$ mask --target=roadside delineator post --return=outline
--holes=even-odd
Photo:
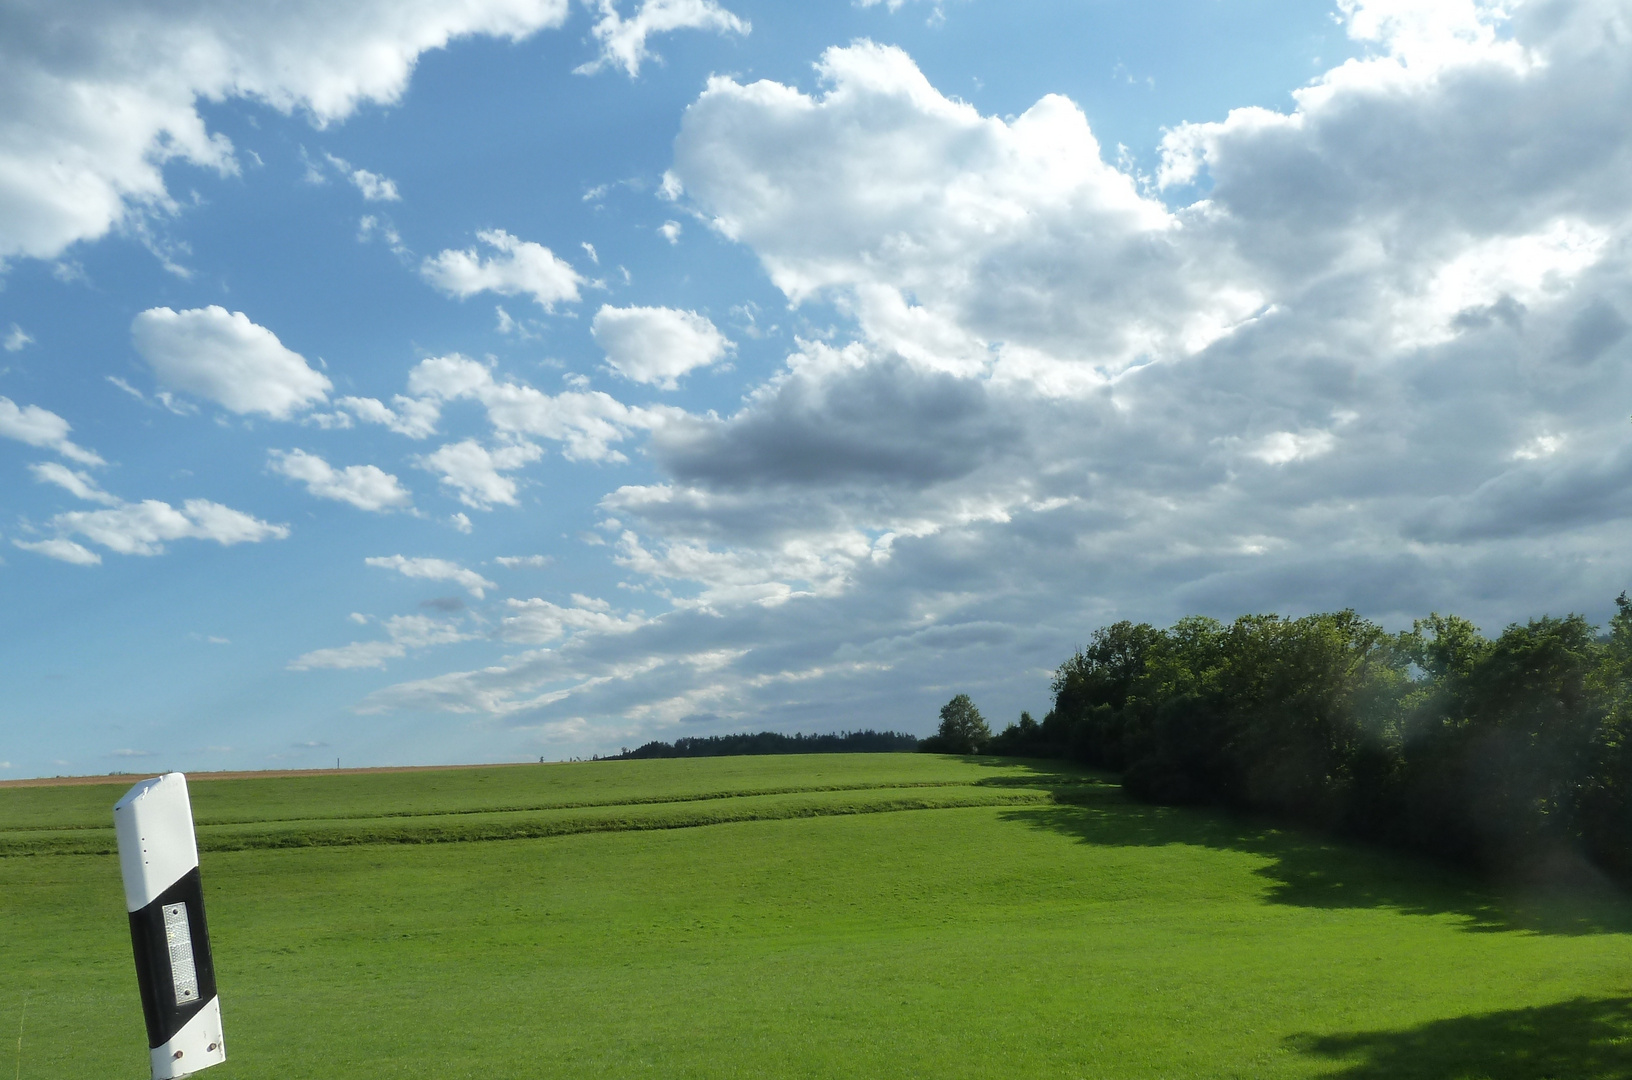
[[[185,775],[175,772],[137,783],[113,808],[135,964],[150,1048],[153,1080],[174,1080],[226,1060],[214,971],[204,911],[195,834]]]

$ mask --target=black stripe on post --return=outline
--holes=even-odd
[[[163,1046],[217,994],[204,909],[199,869],[195,866],[146,906],[129,914],[133,951],[150,1048]],[[179,904],[183,910],[169,912],[169,926],[179,928],[183,914],[188,932],[184,939],[173,946],[167,928],[166,906],[173,909]],[[186,979],[185,965],[189,947],[194,978]],[[173,968],[172,959],[178,961],[179,972]]]

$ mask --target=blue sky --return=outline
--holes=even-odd
[[[1050,669],[1106,621],[1353,608],[1398,629],[1431,610],[1462,612],[1489,629],[1546,612],[1605,616],[1627,582],[1629,273],[1632,59],[1610,43],[1632,20],[1625,2],[1190,2],[769,4],[723,0],[423,0],[350,6],[94,3],[74,15],[12,5],[0,13],[0,587],[4,592],[0,775],[551,759],[734,729],[931,728],[940,703],[964,690],[998,723],[1047,708]]]

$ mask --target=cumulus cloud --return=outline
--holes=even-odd
[[[66,458],[84,465],[97,466],[106,464],[99,455],[72,442],[68,437],[71,427],[61,416],[36,405],[20,406],[7,397],[0,396],[0,437],[16,440],[34,447],[51,450]]]
[[[478,599],[484,598],[486,589],[496,588],[495,584],[476,573],[448,560],[426,557],[410,558],[399,555],[384,557],[369,557],[365,559],[366,565],[393,570],[409,578],[437,581],[449,581],[461,586]]]
[[[421,0],[330,5],[309,0],[248,10],[102,0],[68,9],[46,4],[12,14],[0,42],[0,100],[7,103],[0,125],[0,263],[17,256],[56,259],[74,242],[95,239],[146,214],[170,212],[176,207],[164,179],[166,163],[181,161],[229,175],[239,168],[230,139],[209,130],[196,105],[200,99],[249,98],[285,112],[304,111],[319,127],[344,119],[363,103],[389,104],[399,99],[420,55],[466,35],[490,35],[516,40],[566,21],[568,0],[477,0],[451,5]]]
[[[1158,357],[1194,353],[1260,308],[1265,301],[1255,279],[1219,280],[1228,252],[1182,245],[1200,210],[1178,215],[1139,191],[1136,181],[1106,162],[1080,108],[1053,94],[1012,120],[981,116],[972,106],[940,95],[902,50],[865,42],[827,50],[817,68],[825,90],[815,97],[767,80],[747,85],[716,76],[682,119],[674,169],[685,191],[718,231],[751,247],[777,286],[796,304],[826,294],[855,314],[870,339],[914,360],[966,375],[980,373],[996,359],[1024,375],[1045,364],[1060,381],[1091,378],[1095,368],[1113,371]]]
[[[455,492],[460,501],[473,508],[489,510],[494,503],[516,506],[517,481],[502,474],[518,469],[542,456],[543,450],[534,444],[518,443],[489,450],[473,439],[445,445],[435,452],[420,459],[419,466],[439,475],[443,484]]]
[[[291,451],[269,451],[269,466],[275,472],[305,484],[310,493],[320,498],[346,502],[362,510],[377,512],[408,508],[412,503],[412,496],[400,483],[397,477],[371,465],[355,465],[336,469],[319,456],[298,449]]]
[[[637,76],[641,65],[649,59],[658,59],[648,50],[647,41],[652,35],[679,29],[701,29],[724,33],[748,34],[751,28],[749,22],[720,7],[714,0],[643,0],[634,16],[624,19],[617,10],[615,0],[598,0],[599,16],[591,32],[600,44],[600,56],[576,69],[580,74],[591,74],[608,65],[620,67],[631,77]]]
[[[456,353],[421,361],[410,373],[408,384],[411,395],[431,401],[475,400],[482,404],[493,427],[508,439],[542,438],[564,443],[563,453],[569,460],[622,461],[625,455],[611,447],[638,431],[649,430],[683,414],[675,409],[631,407],[600,391],[572,391],[552,396],[524,383],[496,379],[490,369],[475,360]]]
[[[66,538],[75,534],[119,554],[149,556],[163,554],[167,542],[183,539],[211,540],[224,546],[285,538],[290,534],[287,526],[269,523],[211,500],[188,499],[178,508],[159,500],[148,499],[137,503],[122,503],[106,510],[65,512],[51,518],[51,526],[59,533],[58,539],[33,546],[33,550],[72,562],[90,562],[80,554],[86,550]]]
[[[421,266],[421,274],[429,283],[450,295],[462,299],[486,291],[508,296],[528,295],[546,311],[553,311],[556,304],[580,300],[579,288],[585,281],[571,266],[540,244],[521,240],[502,230],[486,230],[476,234],[480,243],[495,253],[484,259],[477,247],[463,250],[449,249],[427,258]]]
[[[423,439],[435,433],[440,416],[440,407],[436,401],[396,395],[393,399],[393,407],[388,407],[377,399],[351,396],[341,398],[335,403],[364,422],[382,425],[393,431],[413,439]]]
[[[592,320],[592,335],[606,353],[609,365],[620,374],[633,381],[675,390],[677,378],[696,368],[707,366],[727,355],[734,347],[734,343],[725,338],[709,319],[694,312],[660,307],[639,307],[617,308],[604,304]]]
[[[327,377],[310,367],[302,356],[286,348],[272,331],[251,321],[245,314],[213,305],[178,312],[167,307],[151,308],[136,315],[131,329],[134,346],[160,380],[173,389],[211,400],[237,414],[258,413],[274,419],[287,419],[298,412],[326,400],[332,385]]]
[[[12,323],[10,329],[5,335],[0,345],[7,352],[17,352],[33,342],[33,337],[25,331],[16,323]]]

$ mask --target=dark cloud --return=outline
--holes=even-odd
[[[1632,446],[1626,446],[1597,460],[1555,462],[1551,460],[1524,462],[1483,484],[1466,496],[1442,496],[1432,501],[1425,512],[1406,523],[1406,533],[1413,538],[1443,542],[1462,542],[1517,536],[1545,536],[1632,517]]]
[[[1600,299],[1588,304],[1569,322],[1561,357],[1570,363],[1581,364],[1591,363],[1624,339],[1632,326],[1612,304]]]
[[[845,364],[817,369],[795,368],[752,400],[748,407],[729,419],[693,418],[663,428],[652,436],[652,449],[664,470],[684,483],[729,490],[775,484],[820,486],[861,483],[922,486],[965,476],[987,460],[1022,449],[1023,429],[1014,418],[994,407],[985,384],[939,372],[920,371],[899,357],[887,357],[858,367]]]

